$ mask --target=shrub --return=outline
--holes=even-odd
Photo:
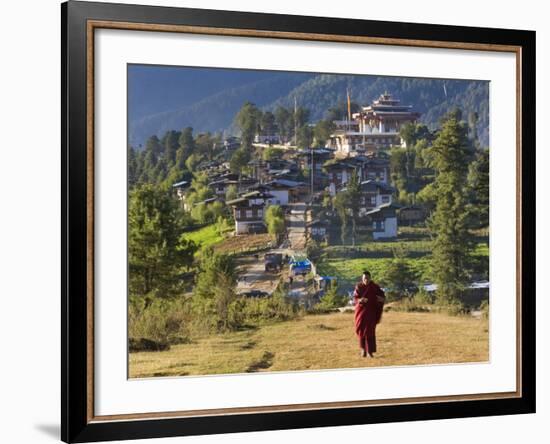
[[[403,250],[394,252],[394,258],[386,267],[381,278],[382,283],[390,289],[387,292],[388,301],[395,301],[410,295],[410,289],[416,280],[416,275],[408,263],[404,258]]]
[[[409,298],[404,298],[399,301],[392,306],[392,310],[398,311],[409,312],[430,312],[430,308],[426,307],[426,304],[422,303],[415,297],[411,297]]]
[[[446,310],[449,315],[454,316],[464,315],[468,313],[468,309],[462,302],[458,301],[454,301],[445,306]]]
[[[135,298],[130,301],[129,308],[129,329],[130,351],[139,349],[158,350],[167,349],[169,344],[175,344],[189,341],[192,315],[189,302],[185,298],[181,297],[176,299],[146,298]]]
[[[284,233],[285,229],[285,220],[284,213],[282,209],[279,205],[270,205],[267,209],[265,213],[265,220],[269,234],[278,237]]]
[[[346,296],[338,293],[338,286],[336,282],[332,281],[331,282],[325,293],[321,298],[319,303],[315,307],[315,309],[320,310],[330,310],[338,308],[346,305],[348,300]]]
[[[488,319],[489,317],[489,308],[490,308],[489,304],[489,300],[485,300],[480,304],[479,309],[481,312],[482,316],[484,319]]]
[[[430,305],[434,304],[436,299],[434,294],[435,293],[426,291],[424,288],[420,288],[418,292],[419,293],[416,293],[414,297],[417,302],[421,304]]]
[[[278,288],[272,295],[265,298],[241,298],[240,300],[242,313],[244,320],[247,324],[257,325],[268,322],[276,322],[288,320],[297,317],[300,313],[300,309],[296,303],[287,296],[284,289]]]
[[[142,338],[137,339],[133,338],[129,338],[129,352],[152,351],[162,351],[167,350],[171,347],[166,343],[159,343],[150,339]]]

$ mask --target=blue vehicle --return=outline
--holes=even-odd
[[[295,276],[300,275],[304,276],[311,272],[312,265],[310,261],[305,257],[293,256],[290,261],[290,272],[291,276]]]

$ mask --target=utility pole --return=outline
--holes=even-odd
[[[310,169],[311,183],[311,191],[310,202],[313,203],[314,183],[314,153],[313,144],[310,148],[311,152],[311,165]]]
[[[294,146],[297,146],[297,99],[295,95],[294,100]]]

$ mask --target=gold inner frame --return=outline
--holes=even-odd
[[[371,406],[401,405],[419,403],[430,403],[517,398],[522,396],[522,350],[521,346],[522,298],[521,284],[522,280],[522,241],[521,237],[522,227],[521,205],[522,201],[522,166],[521,162],[522,138],[521,74],[522,60],[522,50],[520,46],[476,43],[354,36],[259,30],[139,23],[93,20],[87,20],[87,217],[87,423],[95,422],[205,416],[297,411],[304,410],[322,410],[336,408],[353,408]],[[496,52],[510,52],[516,55],[516,274],[516,391],[481,394],[398,398],[382,400],[349,401],[246,407],[139,413],[96,416],[94,412],[94,204],[94,31],[98,28],[141,31],[188,33],[193,34],[317,41],[385,45],[430,48],[457,49]]]

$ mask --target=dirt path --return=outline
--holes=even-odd
[[[263,258],[264,254],[260,254],[256,256],[253,255],[239,258],[237,261],[238,266],[239,278],[237,285],[237,294],[240,294],[256,290],[272,294],[276,289],[281,277],[280,273],[276,272],[266,272]]]
[[[306,203],[295,203],[289,205],[291,210],[289,215],[287,216],[288,230],[288,236],[290,247],[293,250],[297,252],[304,250],[306,245]]]

